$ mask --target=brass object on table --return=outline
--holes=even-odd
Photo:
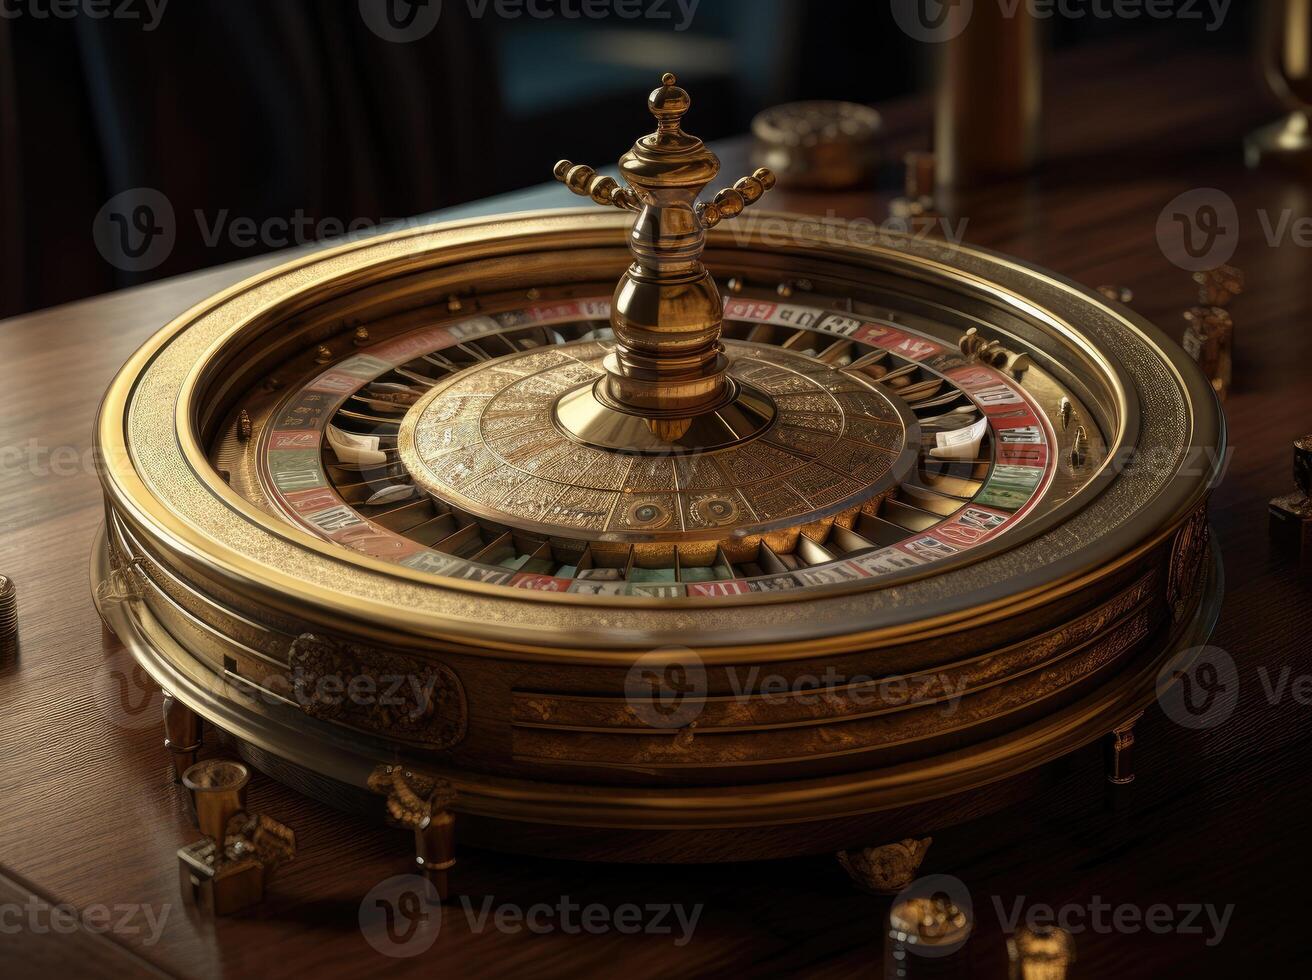
[[[941,217],[935,203],[935,159],[933,154],[921,151],[911,151],[906,154],[904,160],[904,191],[902,196],[893,199],[889,206],[890,216],[906,224],[907,230],[918,233],[934,229]]]
[[[1075,961],[1075,946],[1073,936],[1065,930],[1054,926],[1021,926],[1007,943],[1010,966],[1009,973],[1010,980],[1065,980],[1070,967]]]
[[[1224,400],[1228,393],[1232,378],[1233,321],[1229,311],[1219,306],[1208,307],[1195,306],[1185,312],[1184,316],[1187,326],[1181,345],[1186,352],[1197,361],[1200,368],[1209,379],[1218,397]]]
[[[368,777],[368,789],[385,797],[388,823],[414,831],[416,863],[427,879],[432,883],[440,901],[445,901],[451,897],[450,871],[455,867],[455,815],[451,808],[457,795],[449,782],[424,776],[399,765],[384,764],[376,768]]]
[[[1040,153],[1042,50],[1041,26],[1036,15],[1023,4],[1018,12],[998,3],[956,4],[943,11],[942,29],[949,38],[938,45],[934,138],[936,183],[940,191],[967,189],[993,179],[1026,173],[1037,164]]]
[[[1192,278],[1197,285],[1199,306],[1193,307],[1183,315],[1188,325],[1182,344],[1186,352],[1197,361],[1220,398],[1225,400],[1232,382],[1233,348],[1233,319],[1227,308],[1244,290],[1245,278],[1241,270],[1229,265],[1222,265],[1212,269],[1193,273]]]
[[[244,765],[224,759],[215,759],[191,765],[183,774],[182,783],[191,794],[198,826],[202,834],[214,841],[225,840],[228,824],[237,813],[245,810],[246,790],[250,773]]]
[[[805,101],[770,107],[753,117],[751,128],[755,140],[753,161],[775,173],[782,185],[795,189],[840,190],[864,185],[873,180],[880,162],[879,140],[882,128],[881,114],[867,106],[843,101]]]
[[[886,232],[873,241],[807,218],[750,210],[772,181],[763,171],[699,203],[719,164],[681,125],[689,100],[670,76],[649,100],[657,126],[622,158],[623,184],[569,162],[555,170],[571,190],[607,206],[416,227],[315,251],[184,313],[134,355],[107,393],[97,434],[108,519],[92,556],[96,603],[108,625],[170,698],[165,734],[181,766],[213,725],[251,766],[333,803],[383,796],[375,812],[412,830],[418,864],[440,883],[459,844],[601,861],[718,861],[846,851],[849,865],[882,874],[919,844],[865,854],[868,841],[934,833],[961,812],[982,813],[1031,786],[1024,773],[1098,740],[1156,698],[1156,673],[1176,650],[1205,642],[1221,595],[1203,527],[1209,486],[1224,449],[1221,422],[1207,381],[1177,346],[1134,312],[1024,263],[940,239]],[[1129,457],[1153,459],[1146,469],[1103,465]]]
[[[1288,111],[1288,115],[1249,134],[1244,143],[1245,162],[1250,167],[1272,164],[1303,171],[1312,165],[1312,0],[1270,0],[1262,4],[1258,34],[1258,58],[1267,86]]]
[[[932,209],[933,205],[936,167],[934,154],[922,151],[909,151],[904,158],[905,171],[904,176],[904,189],[907,199],[926,210]]]
[[[974,926],[972,910],[958,906],[954,896],[945,891],[933,891],[917,887],[895,901],[888,913],[885,948],[885,977],[915,977],[948,973],[956,964],[951,960],[968,941]]]
[[[1132,750],[1135,743],[1134,728],[1144,713],[1140,712],[1117,727],[1110,733],[1105,742],[1106,764],[1106,774],[1109,782],[1116,785],[1127,785],[1133,782],[1135,778],[1132,756]]]
[[[290,828],[261,814],[249,814],[245,808],[245,792],[250,773],[244,765],[229,760],[213,759],[194,764],[183,773],[182,782],[191,795],[203,839],[178,850],[180,882],[185,899],[213,915],[229,915],[262,901],[278,867],[295,857],[295,837]]]
[[[17,631],[18,625],[17,596],[15,584],[8,576],[0,574],[0,640],[11,636]]]
[[[200,716],[179,699],[164,691],[162,703],[165,734],[164,745],[170,757],[175,781],[182,782],[186,771],[196,764],[198,752],[202,746],[202,722]]]
[[[1206,307],[1228,307],[1233,300],[1245,290],[1245,277],[1242,271],[1232,266],[1224,264],[1215,268],[1203,271],[1193,272],[1192,278],[1199,288],[1199,304]]]
[[[1111,285],[1101,285],[1097,287],[1097,291],[1108,300],[1125,304],[1132,302],[1134,297],[1133,291],[1126,287]]]
[[[921,839],[911,838],[883,846],[839,851],[836,856],[840,865],[858,886],[875,894],[890,895],[897,894],[913,882],[933,839],[928,837]]]
[[[1297,492],[1270,500],[1269,508],[1270,529],[1273,539],[1285,549],[1297,556],[1303,571],[1312,571],[1312,433],[1294,441],[1293,474]]]

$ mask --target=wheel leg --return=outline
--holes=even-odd
[[[1109,782],[1116,785],[1125,785],[1131,783],[1135,778],[1132,755],[1135,741],[1134,727],[1142,717],[1142,712],[1137,714],[1116,728],[1106,737],[1105,746],[1106,775]]]
[[[455,814],[452,809],[456,794],[448,781],[427,776],[397,764],[382,764],[374,768],[366,784],[374,792],[385,796],[389,822],[412,830],[414,834],[416,863],[427,880],[431,882],[440,901],[445,902],[451,897],[450,871],[455,865]]]
[[[447,809],[439,809],[434,811],[426,825],[415,830],[416,852],[417,862],[426,877],[433,885],[441,901],[446,902],[451,895],[450,872],[456,863],[455,852],[455,815]]]
[[[170,756],[174,772],[174,781],[180,783],[183,772],[196,762],[201,743],[201,717],[176,698],[165,691],[163,698],[163,715],[165,735],[164,744]]]
[[[865,890],[882,895],[894,895],[906,888],[916,879],[919,868],[933,840],[929,837],[920,839],[911,838],[882,846],[841,851],[836,854],[839,863],[858,886]]]

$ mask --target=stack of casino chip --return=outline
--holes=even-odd
[[[11,579],[0,573],[0,639],[5,639],[17,631],[17,601],[15,587]]]

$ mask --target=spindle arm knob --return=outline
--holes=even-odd
[[[589,197],[597,204],[635,211],[640,210],[641,206],[632,190],[622,186],[612,177],[597,174],[594,169],[586,165],[574,163],[568,160],[560,160],[553,169],[554,176],[576,194]]]
[[[776,180],[775,175],[767,168],[759,168],[750,176],[741,178],[730,188],[723,189],[716,193],[711,202],[702,202],[697,205],[697,214],[703,226],[707,228],[713,227],[721,221],[733,218],[742,213],[745,208],[759,200],[764,194],[775,186]]]

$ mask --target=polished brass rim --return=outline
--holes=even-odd
[[[681,787],[669,790],[644,787],[574,785],[482,775],[426,763],[423,770],[450,780],[458,792],[456,810],[476,815],[564,826],[658,830],[764,826],[832,819],[920,803],[981,787],[1055,760],[1107,734],[1110,725],[1139,715],[1157,699],[1160,668],[1174,656],[1182,670],[1189,668],[1188,652],[1207,640],[1219,614],[1224,587],[1221,557],[1214,548],[1205,562],[1198,597],[1188,616],[1172,630],[1169,640],[1145,654],[1079,701],[1007,735],[928,759],[849,774],[747,786]],[[191,658],[140,603],[104,603],[96,587],[111,573],[102,531],[92,546],[91,580],[100,613],[155,682],[232,735],[282,759],[348,785],[364,786],[378,761],[352,732],[311,722],[298,714],[290,725],[267,707],[253,709],[227,691],[228,685]]]
[[[292,527],[275,523],[215,480],[195,432],[196,402],[209,360],[240,335],[332,291],[432,267],[437,248],[446,262],[477,260],[513,240],[515,248],[584,247],[604,243],[626,221],[623,215],[566,212],[411,230],[318,253],[232,288],[178,319],[143,348],[116,379],[102,409],[98,435],[107,463],[104,480],[111,504],[181,565],[234,580],[264,600],[290,608],[313,609],[327,621],[369,623],[371,629],[449,638],[509,649],[542,649],[541,633],[563,630],[584,647],[641,646],[671,638],[732,649],[756,641],[787,647],[842,632],[844,643],[886,640],[1049,599],[1096,568],[1104,574],[1162,538],[1205,494],[1211,471],[1173,482],[1164,474],[1155,488],[1132,487],[1104,509],[1113,515],[1127,505],[1137,510],[1133,527],[1098,535],[1100,499],[1068,519],[1087,527],[1087,541],[1066,557],[1040,555],[1032,539],[1005,555],[1003,575],[985,560],[941,577],[957,579],[949,590],[926,579],[901,586],[900,603],[869,602],[870,594],[773,598],[782,615],[747,614],[747,607],[719,603],[714,607],[715,631],[687,617],[697,615],[698,600],[681,600],[674,609],[649,600],[610,596],[602,603],[559,594],[505,597],[504,590],[432,578],[334,549]],[[1038,323],[1106,372],[1122,409],[1112,445],[1120,446],[1136,415],[1127,372],[1099,350],[1108,335],[1136,350],[1176,385],[1185,416],[1174,457],[1222,442],[1213,396],[1192,364],[1143,321],[1106,306],[1092,293],[1016,262],[973,249],[908,239],[885,245],[813,242],[777,249],[781,263],[794,254],[855,262],[876,262],[914,279],[938,281],[1001,305]],[[254,561],[220,529],[204,528],[177,512],[178,488],[169,487],[162,502],[137,467],[157,473],[162,461],[146,458],[125,433],[131,408],[152,397],[158,418],[160,391],[143,392],[142,380],[183,331],[205,320],[211,339],[201,348],[192,337],[189,375],[177,383],[173,414],[185,467],[173,467],[192,503],[202,495],[266,557]],[[350,579],[348,593],[279,567],[282,544],[294,547],[299,561],[321,562],[319,577]],[[629,608],[633,628],[618,638],[611,629],[596,633],[584,617],[606,605]],[[1119,481],[1109,471],[1097,478],[1082,504]],[[792,622],[786,609],[804,604],[808,623]],[[730,246],[733,237],[711,234],[711,248]],[[303,285],[313,267],[315,286]],[[1027,562],[1018,560],[1026,549],[1035,556]],[[1083,317],[1084,332],[1069,326]],[[777,217],[795,224],[812,219]]]

